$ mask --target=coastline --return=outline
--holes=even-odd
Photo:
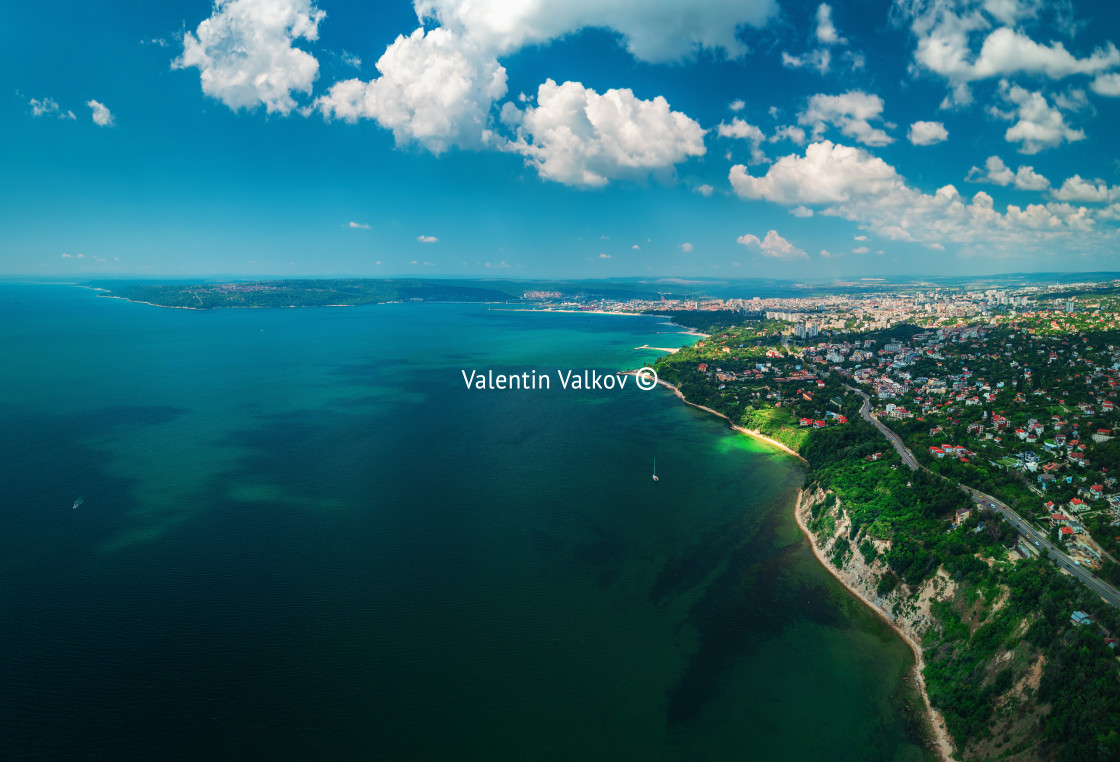
[[[880,608],[860,590],[845,580],[821,552],[816,543],[816,539],[804,522],[801,509],[803,490],[799,488],[794,507],[794,515],[798,526],[808,541],[815,558],[841,585],[886,622],[889,627],[907,643],[916,658],[913,671],[915,684],[924,704],[926,720],[931,733],[935,752],[942,762],[954,762],[953,747],[943,718],[931,705],[923,675],[925,664],[920,644],[915,637],[892,620],[888,613]],[[727,416],[715,410],[689,401],[677,387],[659,378],[658,383],[671,390],[684,403],[727,420],[733,429],[771,444],[800,460],[808,466],[808,460],[790,448],[754,430],[749,430],[731,423]]]
[[[149,302],[130,299],[126,297],[104,294],[98,294],[99,298],[117,299],[136,304],[143,304],[156,307],[170,309],[180,309],[196,311],[205,311],[205,309],[182,306],[162,305]],[[92,289],[100,291],[103,289]]]
[[[645,316],[647,313],[640,313],[616,311],[598,310],[556,309],[513,308],[501,308],[493,311],[528,312],[535,312],[558,313],[610,315],[633,316]]]
[[[798,526],[807,539],[817,561],[847,590],[858,598],[884,621],[896,633],[907,643],[915,657],[915,662],[913,670],[915,683],[923,700],[927,720],[937,754],[943,762],[953,762],[953,747],[943,719],[930,702],[923,675],[925,665],[920,643],[909,633],[892,620],[888,613],[879,607],[860,590],[848,582],[820,551],[814,535],[808,528],[803,518],[802,505],[803,490],[799,489],[794,509],[795,518]]]
[[[668,325],[682,329],[682,332],[686,335],[691,335],[703,338],[709,338],[710,334],[701,333],[696,329],[681,325],[676,323],[672,320],[669,320]]]
[[[689,401],[677,387],[659,378],[658,383],[669,389],[682,401],[686,404],[722,418],[728,422],[731,428],[739,432],[768,443],[797,458],[808,466],[808,461],[798,453],[787,446],[771,438],[764,435],[758,430],[749,429],[736,425],[725,415],[711,408]]]

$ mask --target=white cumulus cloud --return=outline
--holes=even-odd
[[[426,33],[422,27],[407,36],[398,36],[375,65],[381,77],[368,82],[353,78],[334,84],[326,94],[316,99],[315,105],[326,117],[353,122],[359,119],[374,119],[382,126],[392,130],[397,143],[401,145],[416,141],[438,155],[452,146],[479,148],[489,141],[488,116],[492,104],[506,93],[506,72],[496,59],[469,40],[443,28],[434,29]]]
[[[523,154],[542,177],[579,187],[600,187],[612,179],[627,177],[639,179],[652,173],[663,172],[691,156],[704,156],[703,128],[685,114],[671,110],[667,101],[659,96],[651,100],[638,99],[629,89],[612,89],[600,94],[574,81],[559,85],[550,79],[539,86],[535,106],[526,108],[511,149]]]
[[[742,164],[731,168],[730,179],[736,194],[748,199],[763,199],[786,205],[821,205],[818,215],[843,217],[888,240],[916,242],[931,248],[951,243],[1014,254],[1030,247],[1045,253],[1056,251],[1056,241],[1081,246],[1090,240],[1101,242],[1107,231],[1097,232],[1097,220],[1107,219],[1108,209],[1094,210],[1059,200],[1048,204],[1007,205],[1003,212],[996,209],[993,198],[982,190],[966,201],[952,184],[943,186],[930,195],[910,186],[892,166],[864,150],[823,141],[808,145],[804,156],[792,155],[778,159],[763,176],[751,176]],[[1080,194],[1101,196],[1098,185],[1091,190],[1081,189]],[[997,165],[993,167],[997,177],[1012,183]],[[1068,198],[1077,198],[1072,185]]]
[[[688,242],[681,243],[681,251],[685,253],[689,253],[693,251],[694,247],[692,243]]]
[[[969,171],[966,181],[973,182],[989,182],[1001,186],[1014,185],[1018,190],[1044,190],[1050,186],[1050,181],[1040,174],[1036,172],[1032,166],[1021,166],[1014,173],[1006,165],[1000,157],[992,155],[986,161],[984,170],[974,166]]]
[[[113,117],[109,109],[103,104],[95,100],[90,99],[86,105],[92,109],[92,121],[99,126],[111,126],[113,123]]]
[[[934,144],[945,141],[948,137],[948,133],[942,122],[922,121],[916,121],[910,125],[907,137],[913,145],[925,146]]]
[[[778,15],[777,0],[710,0],[683,3],[678,0],[643,0],[639,2],[603,2],[599,0],[567,0],[563,2],[544,2],[533,0],[414,0],[417,15],[422,19],[437,19],[443,27],[466,34],[486,48],[500,54],[508,53],[529,45],[540,44],[584,28],[609,28],[619,33],[623,45],[634,57],[647,62],[679,61],[691,56],[700,48],[739,57],[748,51],[735,32],[743,26],[762,28]]]
[[[892,143],[893,139],[884,131],[871,125],[869,120],[879,120],[883,109],[883,102],[878,95],[865,93],[861,91],[851,91],[838,95],[819,94],[812,96],[805,111],[798,116],[798,123],[812,127],[814,139],[822,136],[830,124],[840,129],[843,134],[853,137],[864,145],[880,146]]]
[[[434,236],[426,235],[421,235],[417,237],[417,241],[423,243],[433,243],[438,242],[438,238]]]
[[[717,128],[717,134],[721,137],[727,137],[748,140],[752,140],[758,142],[763,141],[765,137],[761,130],[757,127],[748,123],[743,119],[735,117],[730,124],[724,123],[719,124]]]
[[[1120,97],[1120,73],[1108,73],[1096,76],[1090,85],[1090,89],[1099,95],[1107,97]]]
[[[769,161],[760,147],[760,143],[765,140],[765,136],[759,128],[740,118],[736,117],[729,123],[720,123],[717,128],[717,134],[721,137],[741,139],[749,142],[751,150],[751,162],[755,164],[765,163]]]
[[[360,223],[353,221],[348,222],[348,227],[352,229],[369,229],[370,225],[367,223]]]
[[[789,155],[778,159],[763,177],[751,176],[742,164],[731,167],[729,178],[734,189],[741,197],[768,200],[787,205],[806,204],[823,204],[845,202],[855,197],[881,195],[902,187],[903,181],[894,168],[882,160],[861,149],[832,143],[827,140],[810,144],[806,149],[805,156]]]
[[[787,139],[798,145],[803,145],[806,141],[806,134],[803,128],[791,125],[787,125],[778,128],[770,138],[768,142],[776,142],[783,139]]]
[[[264,105],[269,113],[288,114],[296,105],[291,92],[310,93],[319,69],[317,58],[293,45],[297,39],[312,41],[318,39],[318,25],[326,15],[309,0],[215,0],[211,16],[200,23],[195,31],[184,33],[182,54],[172,62],[174,68],[198,68],[203,93],[219,100],[234,110]]]
[[[1002,82],[1000,91],[1005,100],[1014,106],[1013,111],[1006,113],[993,108],[992,115],[1017,122],[1006,130],[1005,138],[1008,142],[1019,143],[1019,153],[1034,154],[1048,148],[1053,148],[1065,142],[1075,142],[1085,139],[1084,132],[1070,127],[1059,109],[1050,105],[1040,92],[1032,92],[1021,87]]]
[[[832,20],[831,11],[831,6],[823,3],[818,6],[816,15],[817,23],[816,32],[816,36],[819,42],[825,45],[843,44],[847,41],[840,37]]]
[[[1103,203],[1120,197],[1120,188],[1110,188],[1106,182],[1100,179],[1090,180],[1084,179],[1076,174],[1065,180],[1061,186],[1052,192],[1051,196],[1060,201],[1073,201]]]
[[[915,64],[957,84],[989,78],[1021,74],[1040,75],[1055,80],[1076,74],[1096,74],[1120,65],[1120,53],[1112,43],[1094,49],[1089,55],[1081,57],[1069,52],[1059,40],[1046,45],[1033,40],[1017,27],[1021,19],[1034,15],[1038,4],[1017,2],[1013,0],[986,0],[981,5],[974,2],[931,2],[927,0],[895,0],[894,6],[909,22],[916,41]]]
[[[738,243],[749,247],[754,246],[758,247],[764,256],[783,259],[794,259],[807,257],[806,251],[798,248],[772,229],[767,232],[764,238],[760,240],[757,236],[750,234],[743,235],[737,238]]]

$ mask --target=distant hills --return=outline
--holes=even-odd
[[[406,301],[493,302],[541,301],[543,293],[558,301],[694,299],[702,296],[723,299],[780,298],[939,289],[977,289],[1109,282],[1120,279],[1120,273],[1046,273],[969,277],[893,277],[822,281],[786,281],[770,279],[737,279],[627,278],[562,280],[362,278],[239,280],[98,280],[82,284],[104,291],[107,295],[160,306],[199,309],[334,306]],[[1085,286],[1065,289],[1069,295],[1086,292]]]

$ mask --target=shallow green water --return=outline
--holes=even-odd
[[[341,309],[193,312],[135,305],[67,287],[1,286],[0,463],[6,495],[0,510],[0,666],[0,749],[7,756],[324,758],[521,760],[922,759],[903,689],[909,650],[819,567],[792,520],[791,503],[802,474],[796,461],[679,402],[665,391],[545,391],[467,391],[459,371],[635,367],[657,355],[632,348],[686,343],[659,319],[492,311],[483,306],[410,304]],[[649,478],[654,457],[661,482]]]

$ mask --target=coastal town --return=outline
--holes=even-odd
[[[658,361],[658,371],[687,401],[726,416],[734,426],[770,437],[804,456],[809,467],[799,520],[820,560],[851,590],[887,618],[913,646],[943,757],[969,759],[1044,758],[1055,745],[1075,747],[1116,742],[1085,708],[1120,707],[1120,592],[1120,412],[1120,282],[974,290],[918,289],[784,299],[692,300],[673,306],[643,305],[643,311],[665,314],[706,336]],[[641,305],[620,303],[596,307],[635,312]]]
[[[744,327],[727,342],[712,344],[697,367],[726,397],[764,378],[775,382],[761,391],[778,407],[791,397],[812,397],[817,384],[833,373],[868,392],[874,400],[873,414],[899,433],[925,467],[963,482],[999,482],[996,493],[1024,508],[1023,516],[1062,547],[1078,564],[1096,570],[1120,555],[1120,443],[1113,441],[1120,429],[1120,283],[1047,286],[959,291],[944,289],[774,299],[770,298],[562,302],[566,307],[621,312],[686,313],[703,325],[703,313],[742,314]],[[848,420],[833,409],[799,418],[797,426],[818,428]],[[534,292],[525,297],[560,301],[560,292]],[[1035,545],[1024,543],[1023,554],[1039,553]]]

